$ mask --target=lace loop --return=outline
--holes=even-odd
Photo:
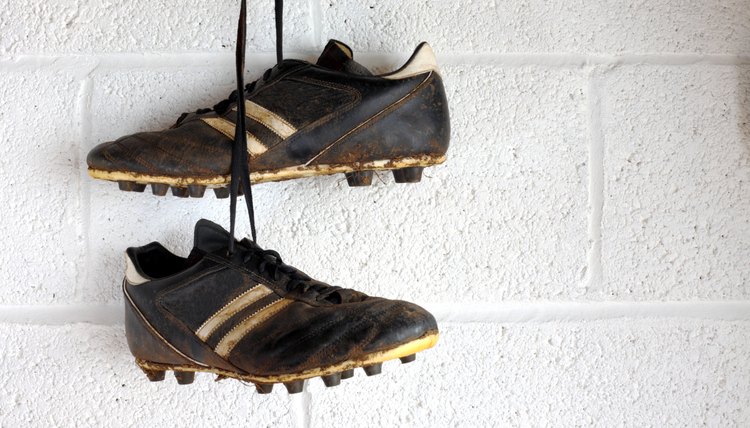
[[[237,90],[234,90],[223,100],[209,108],[202,108],[195,111],[195,114],[204,114],[212,112],[215,112],[220,115],[225,114],[229,107],[239,99]],[[266,70],[263,74],[261,79],[256,80],[246,85],[245,84],[243,98],[254,91],[259,82],[265,82],[270,76],[273,70],[272,68]],[[176,125],[178,125],[191,113],[183,113],[177,120]]]
[[[279,281],[282,274],[289,278],[283,288],[289,293],[295,292],[318,301],[327,300],[335,303],[338,300],[332,298],[334,293],[343,289],[337,286],[332,286],[313,281],[313,279],[291,266],[284,264],[278,252],[271,250],[264,250],[259,248],[246,238],[242,242],[247,251],[242,258],[243,264],[247,265],[254,260],[258,260],[258,272],[266,274],[275,281]]]

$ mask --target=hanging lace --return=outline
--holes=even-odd
[[[235,135],[232,150],[230,196],[230,232],[228,249],[229,255],[235,251],[235,232],[237,197],[241,186],[244,194],[250,222],[252,241],[257,243],[257,235],[254,214],[254,208],[251,185],[245,124],[244,81],[246,38],[247,12],[246,0],[241,0],[240,11],[237,33],[236,60],[237,94],[237,112],[235,128]],[[283,60],[283,0],[275,0],[276,51],[278,64]]]

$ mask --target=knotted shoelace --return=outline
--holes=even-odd
[[[248,265],[257,263],[257,270],[262,273],[266,274],[275,281],[279,281],[282,274],[288,278],[284,288],[288,292],[296,292],[307,296],[319,301],[327,300],[334,303],[341,302],[340,296],[333,295],[344,288],[320,283],[313,281],[310,277],[291,266],[285,264],[278,252],[271,250],[264,250],[258,247],[244,238],[243,243],[249,249],[244,253],[243,260],[243,264]]]

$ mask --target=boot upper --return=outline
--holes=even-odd
[[[354,61],[350,49],[340,42],[331,40],[316,64],[295,60],[284,60],[264,74],[263,78],[249,85],[242,99],[246,106],[246,127],[251,171],[272,171],[302,166],[339,165],[423,156],[443,156],[447,150],[450,131],[446,98],[440,75],[434,69],[423,67],[414,75],[405,72],[375,77],[364,67]],[[235,124],[237,100],[228,99],[211,109],[183,115],[172,128],[163,131],[138,133],[99,145],[90,151],[87,160],[90,169],[157,176],[203,178],[229,175]],[[422,44],[418,50],[430,53],[429,46]]]
[[[183,354],[204,365],[251,374],[268,376],[303,372],[348,361],[361,361],[369,354],[395,347],[437,332],[435,318],[420,307],[411,303],[368,296],[357,291],[335,287],[310,279],[303,273],[282,263],[275,253],[263,250],[248,240],[241,241],[238,251],[230,257],[226,256],[228,234],[221,227],[203,219],[196,226],[196,246],[188,259],[174,256],[157,243],[128,250],[129,267],[124,287],[127,299],[135,306],[150,326]]]

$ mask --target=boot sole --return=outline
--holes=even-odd
[[[416,183],[421,181],[422,171],[425,167],[433,166],[445,162],[446,156],[425,156],[336,165],[295,166],[269,171],[251,172],[251,181],[255,184],[342,173],[346,175],[348,185],[352,187],[370,186],[375,171],[393,171],[396,183]],[[144,192],[147,185],[151,185],[152,193],[158,196],[164,196],[170,188],[174,196],[199,198],[203,196],[207,188],[214,190],[217,198],[225,198],[229,196],[229,184],[232,178],[228,175],[208,177],[174,177],[142,174],[124,171],[109,171],[89,168],[88,173],[92,178],[118,182],[120,190],[127,191]]]
[[[355,368],[361,367],[369,377],[381,373],[383,362],[398,359],[404,364],[415,361],[416,353],[433,347],[438,341],[439,333],[430,333],[418,339],[395,347],[391,349],[372,353],[362,359],[345,361],[337,364],[296,373],[270,376],[246,375],[220,369],[187,364],[177,365],[164,364],[147,361],[136,358],[136,363],[151,381],[164,381],[166,371],[173,371],[179,384],[189,384],[193,382],[195,373],[202,372],[212,373],[218,376],[216,380],[231,378],[246,382],[254,383],[258,392],[262,394],[270,393],[275,383],[283,383],[290,394],[302,392],[305,380],[320,376],[326,386],[330,387],[338,385],[342,379],[347,379],[353,376]]]

